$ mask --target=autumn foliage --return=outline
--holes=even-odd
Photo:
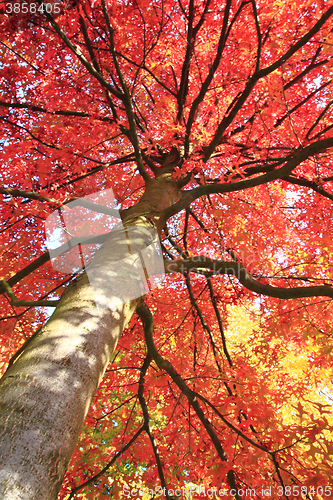
[[[331,407],[333,299],[332,244],[333,157],[332,7],[327,0],[152,0],[81,0],[61,5],[61,13],[8,13],[3,3],[1,31],[1,151],[1,279],[6,280],[19,301],[56,300],[80,272],[63,273],[54,269],[48,257],[45,236],[45,218],[74,198],[112,189],[121,214],[137,204],[151,181],[168,175],[178,199],[162,210],[167,223],[158,230],[167,267],[126,328],[91,407],[58,498],[122,498],[127,488],[183,488],[199,499],[198,487],[214,487],[225,490],[254,488],[258,498],[264,498],[261,488],[270,488],[272,498],[328,498],[332,497],[333,423]],[[15,304],[3,287],[1,298],[1,371],[5,372],[8,362],[51,313],[50,307]],[[153,224],[159,210],[157,202],[147,216]],[[97,252],[102,243],[87,246],[86,252]]]

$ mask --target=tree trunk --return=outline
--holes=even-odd
[[[64,293],[58,306],[49,320],[10,369],[5,374],[0,385],[0,496],[1,500],[51,500],[56,499],[72,453],[91,402],[120,337],[135,309],[135,292],[131,301],[130,292],[139,285],[136,272],[140,264],[137,258],[123,247],[129,243],[116,232],[111,232],[110,238],[97,253],[89,267],[88,277],[94,275],[94,287],[90,284],[86,274]],[[177,191],[170,177],[161,177],[148,183],[145,193],[138,204],[127,211],[124,225],[155,226],[159,231],[164,222],[157,214],[177,199]],[[136,247],[147,247],[147,234],[139,230],[134,235]],[[114,264],[121,260],[121,265]]]

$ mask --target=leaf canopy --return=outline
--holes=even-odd
[[[110,0],[58,3],[60,12],[15,12],[4,6],[0,31],[1,69],[1,276],[21,301],[57,299],[76,275],[53,269],[45,242],[45,221],[50,214],[73,199],[112,189],[121,214],[137,204],[152,181],[166,176],[177,192],[177,201],[162,211],[167,225],[158,228],[166,265],[166,275],[156,277],[157,285],[145,296],[145,305],[126,330],[94,400],[58,498],[120,498],[128,488],[183,488],[194,498],[201,496],[195,488],[254,489],[259,494],[266,487],[278,495],[287,486],[322,499],[320,487],[330,487],[332,464],[332,265],[332,151],[333,145],[332,22],[333,8],[327,0],[284,1],[252,0]],[[0,368],[5,371],[8,361],[49,315],[49,308],[14,305],[3,288],[2,303]],[[101,243],[85,245],[84,254],[93,256]],[[159,357],[150,357],[149,342],[153,342]],[[159,212],[156,202],[149,217]]]

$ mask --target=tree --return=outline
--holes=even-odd
[[[259,497],[329,497],[332,460],[331,374],[332,326],[331,206],[332,194],[332,8],[327,1],[210,0],[84,1],[69,3],[6,3],[1,25],[2,219],[2,378],[0,388],[1,499],[56,499],[72,456],[59,498],[95,498],[131,496],[130,488],[146,486],[170,499],[185,490],[193,495],[246,497],[251,489]],[[53,213],[66,218],[74,202],[91,215],[90,239],[81,242],[75,233],[71,241],[89,268],[61,268],[67,257],[66,232],[57,235],[64,261],[53,268],[45,241],[45,222]],[[164,260],[164,272],[156,275],[146,296],[130,295],[142,265],[137,256],[156,241],[157,234]],[[112,190],[117,204],[109,207],[102,196]],[[111,218],[119,208],[121,225]],[[57,306],[50,318],[49,306]]]

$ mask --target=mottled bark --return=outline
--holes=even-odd
[[[129,297],[132,287],[139,286],[135,268],[141,264],[135,256],[129,255],[124,259],[128,242],[115,230],[90,264],[88,275],[94,274],[95,286],[91,286],[86,274],[66,291],[52,316],[1,380],[0,389],[0,499],[5,500],[52,500],[56,498],[90,404],[125,326],[134,312],[136,299],[124,301],[124,297]],[[136,206],[125,212],[124,225],[146,226],[159,228],[165,223],[159,212],[177,200],[177,190],[170,178],[161,176],[158,180],[149,182],[144,196]],[[135,245],[146,247],[150,232],[140,229],[137,233]],[[113,265],[121,259],[121,266]]]

